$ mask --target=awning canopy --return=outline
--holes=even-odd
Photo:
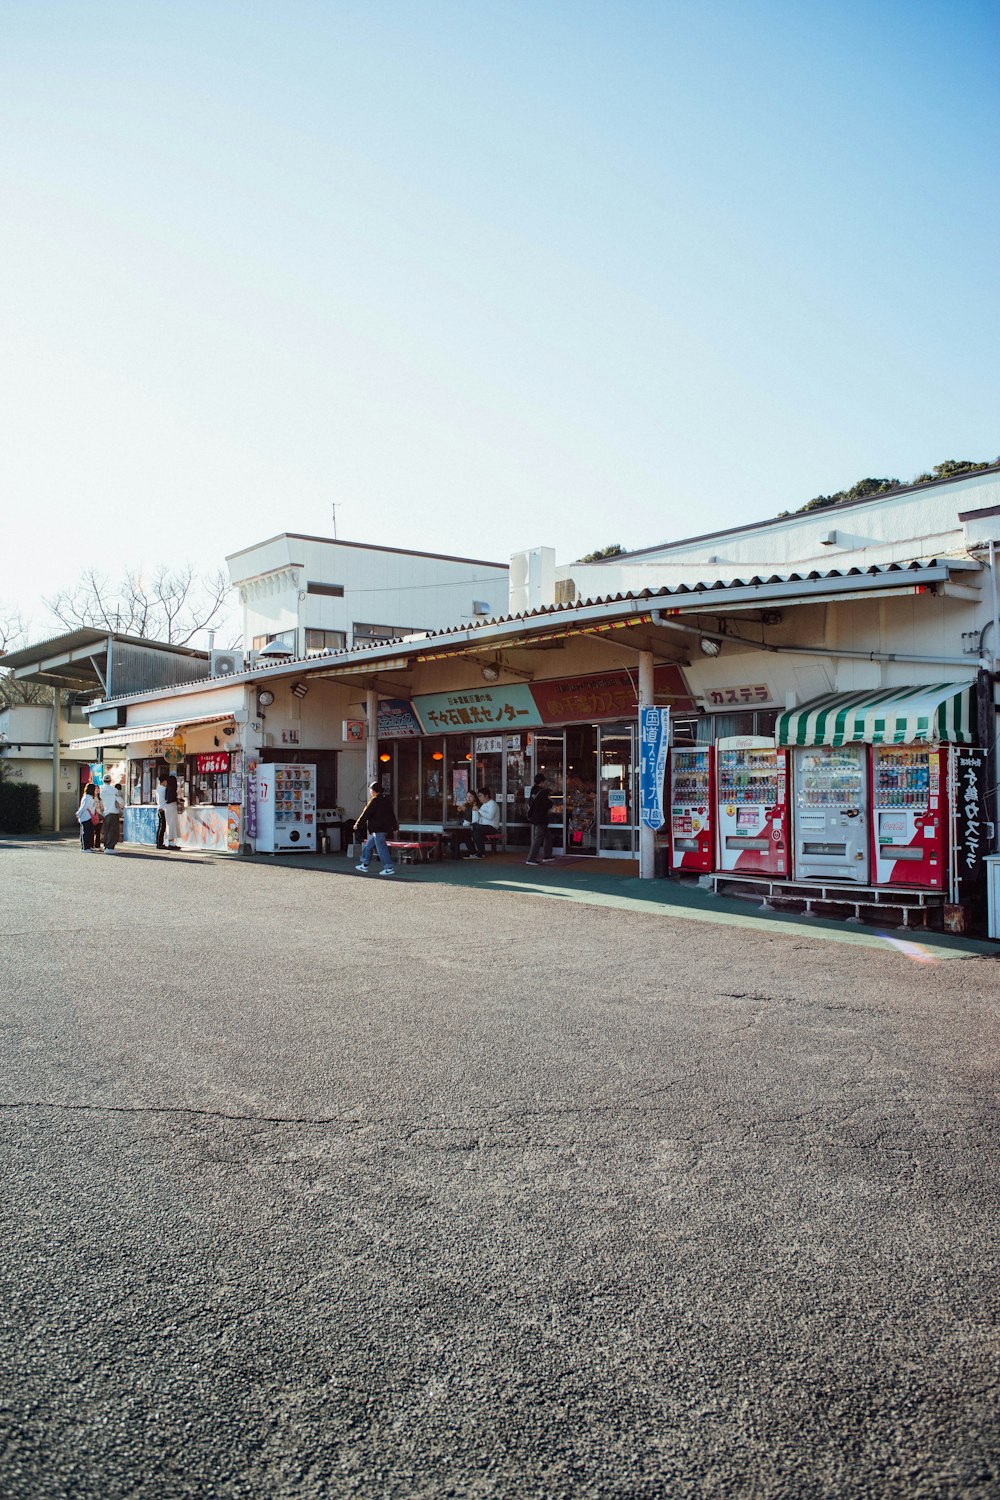
[[[973,683],[949,683],[821,696],[779,716],[776,734],[778,746],[838,746],[848,743],[888,744],[975,743],[977,739]]]
[[[127,744],[157,741],[171,738],[178,730],[192,726],[233,721],[233,713],[192,716],[146,725],[132,725],[111,729],[100,735],[93,735],[70,741],[68,748],[73,749],[95,748],[105,745],[123,746]]]

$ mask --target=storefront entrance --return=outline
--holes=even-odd
[[[461,804],[469,788],[489,788],[500,805],[504,847],[527,848],[531,832],[526,815],[532,781],[539,772],[545,773],[553,803],[552,825],[554,849],[565,854],[633,858],[637,850],[638,831],[635,820],[635,727],[628,722],[603,726],[580,725],[554,730],[480,736],[419,737],[379,743],[383,786],[394,797],[400,825],[450,823],[461,817]]]

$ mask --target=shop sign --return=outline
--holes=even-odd
[[[342,722],[342,739],[348,743],[357,743],[365,740],[365,720],[354,720],[346,720]]]
[[[954,837],[952,859],[953,895],[956,902],[963,903],[981,897],[984,881],[983,857],[986,851],[987,833],[985,810],[985,754],[981,749],[955,746],[952,751],[952,796]]]
[[[769,684],[764,683],[705,689],[701,695],[705,708],[711,710],[722,710],[730,708],[751,708],[772,705],[776,702]]]
[[[642,824],[655,830],[664,825],[663,794],[669,738],[670,709],[665,707],[647,706],[639,711],[640,745],[640,816]]]
[[[504,737],[500,735],[493,736],[477,737],[474,745],[476,755],[485,755],[495,753],[502,753],[504,745]],[[508,737],[508,745],[512,740],[517,737]],[[510,746],[512,748],[519,748],[519,744]]]
[[[412,701],[425,732],[439,734],[481,728],[486,726],[509,727],[513,726],[524,727],[536,726],[542,722],[528,686],[520,684],[491,688],[483,687],[438,694],[420,695]]]
[[[228,772],[230,767],[230,757],[228,752],[213,752],[215,753],[197,754],[196,759],[196,769],[199,774],[212,774]]]
[[[421,733],[420,724],[414,712],[412,703],[402,699],[388,699],[379,701],[377,714],[378,738],[383,739],[418,737]]]
[[[538,682],[531,684],[531,692],[539,711],[541,724],[554,725],[570,722],[595,722],[635,717],[638,705],[635,677],[624,670]],[[673,697],[676,707],[691,708],[693,704],[679,669],[668,663],[654,669],[654,691],[658,697]]]
[[[246,838],[251,839],[257,838],[257,770],[258,764],[255,759],[249,759],[246,764],[246,786],[245,809]]]

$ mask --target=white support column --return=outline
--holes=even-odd
[[[366,736],[367,780],[368,784],[380,779],[378,774],[377,743],[378,721],[377,713],[378,695],[376,690],[367,690],[366,698],[367,732]]]
[[[641,732],[642,710],[653,705],[654,699],[653,677],[654,671],[654,660],[652,652],[643,650],[639,654],[638,687],[638,716],[637,749],[641,756]],[[640,821],[639,830],[639,879],[653,879],[655,875],[655,831]]]
[[[60,828],[60,689],[54,686],[53,691],[52,733],[52,831],[58,833]]]

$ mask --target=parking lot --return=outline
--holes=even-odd
[[[748,921],[733,911],[647,909],[637,882],[587,896],[568,871],[523,872],[500,883],[473,865],[460,879],[405,871],[396,882],[356,876],[346,861],[272,863],[141,853],[83,857],[71,842],[0,840],[2,1047],[0,1489],[13,1500],[71,1496],[468,1496],[995,1495],[1000,1487],[997,1399],[997,960],[968,949],[896,944],[871,933],[830,936],[821,924]]]

